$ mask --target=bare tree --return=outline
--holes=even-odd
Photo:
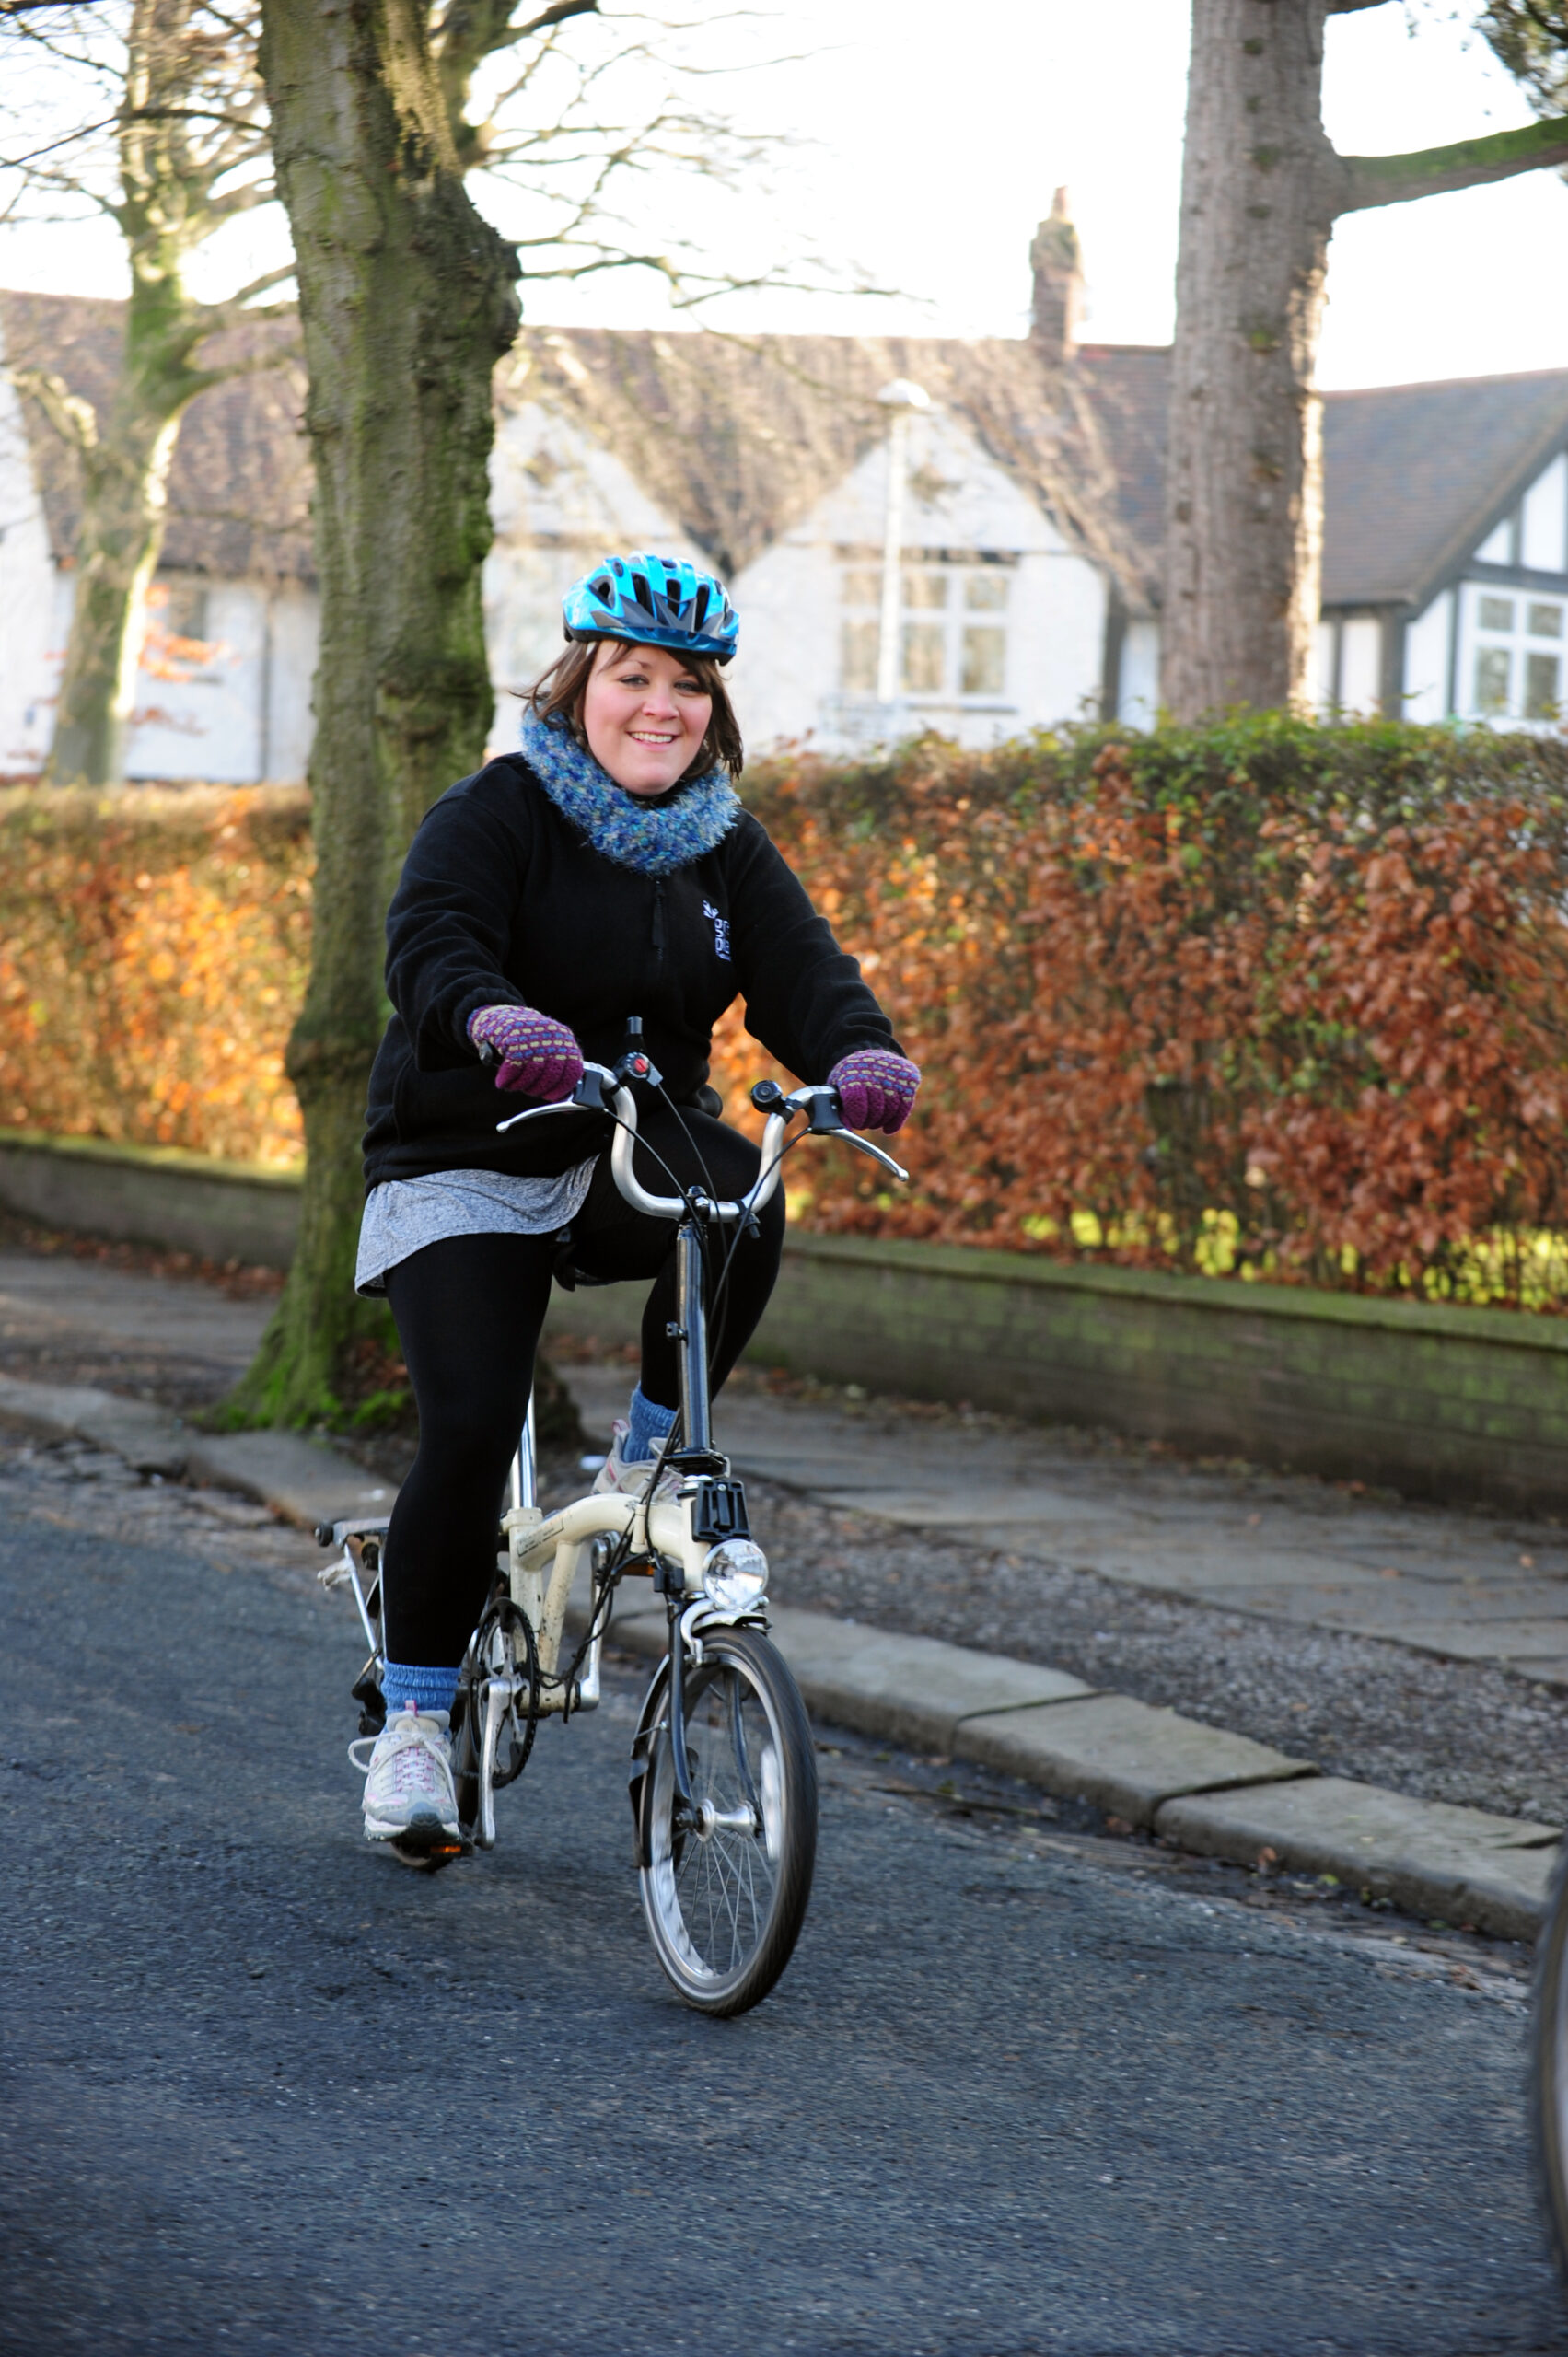
[[[707,195],[748,186],[782,143],[775,134],[743,134],[719,107],[703,102],[708,79],[725,80],[736,70],[714,53],[725,28],[754,37],[755,17],[748,9],[709,10],[698,23],[619,6],[607,14],[601,0],[559,0],[517,25],[515,0],[445,0],[431,9],[431,43],[460,166],[496,211],[514,194],[525,199],[517,243],[526,278],[575,281],[608,271],[647,269],[664,281],[675,309],[685,309],[744,287],[841,284],[846,265],[791,252],[785,238],[763,262],[738,273],[714,250],[712,205],[702,234],[648,242],[649,182],[681,178]],[[698,38],[705,64],[682,53],[682,39]],[[753,72],[774,61],[750,57]]]
[[[1338,155],[1322,130],[1320,98],[1326,18],[1385,4],[1385,0],[1193,0],[1170,419],[1162,649],[1162,702],[1181,719],[1226,705],[1303,705],[1319,605],[1322,498],[1319,404],[1314,387],[1329,236],[1341,215],[1500,180],[1568,160],[1568,122],[1541,84],[1548,119],[1526,127],[1423,152],[1363,157]],[[1563,17],[1562,0],[1504,0],[1493,15]]]
[[[0,65],[17,89],[29,65],[57,68],[68,77],[67,126],[53,135],[24,136],[0,160],[11,218],[98,210],[120,228],[132,281],[116,389],[100,414],[44,366],[18,366],[11,373],[77,452],[82,494],[73,612],[47,776],[55,783],[113,784],[122,779],[148,590],[162,546],[168,478],[183,412],[201,391],[232,375],[279,359],[276,339],[224,354],[214,340],[256,314],[257,298],[290,274],[273,270],[217,304],[196,301],[186,284],[191,254],[222,227],[271,198],[263,94],[255,68],[256,0],[126,0],[124,6],[87,6],[71,0],[4,0],[0,7]]]

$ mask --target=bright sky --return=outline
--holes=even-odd
[[[697,54],[751,69],[711,79],[703,96],[757,130],[789,131],[799,144],[772,166],[771,188],[749,200],[708,190],[698,199],[654,177],[645,191],[656,236],[696,222],[723,262],[742,269],[777,248],[781,223],[796,243],[903,292],[895,299],[775,291],[729,298],[710,316],[734,329],[1016,335],[1027,320],[1028,240],[1058,182],[1069,186],[1089,277],[1091,336],[1108,342],[1159,343],[1170,336],[1187,38],[1183,0],[1119,0],[1114,11],[1072,0],[986,0],[970,14],[943,0],[773,0],[773,12],[718,29]],[[1538,172],[1501,185],[1353,216],[1335,235],[1320,375],[1326,386],[1345,386],[1568,366],[1568,308],[1554,295],[1568,274],[1568,189],[1554,172]],[[1342,151],[1376,152],[1429,145],[1529,120],[1526,102],[1471,30],[1462,0],[1386,0],[1385,6],[1330,21],[1324,104],[1329,133]],[[123,284],[112,230],[0,228],[0,284],[115,295]],[[528,287],[528,316],[539,321],[646,326],[668,316],[657,284],[645,273]],[[248,226],[244,240],[258,261],[274,259],[277,233]],[[719,17],[723,0],[687,0],[690,17]],[[485,201],[505,227],[515,201],[496,191]]]

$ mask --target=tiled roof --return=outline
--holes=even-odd
[[[569,414],[620,457],[649,496],[684,527],[722,570],[738,571],[796,523],[886,435],[887,416],[875,396],[894,377],[913,377],[945,411],[969,424],[992,458],[1037,496],[1060,523],[1116,570],[1138,570],[1138,557],[1121,523],[1096,415],[1071,373],[1052,377],[1029,342],[807,336],[749,338],[638,331],[525,330],[500,378],[502,402],[538,401]]]
[[[738,571],[794,526],[878,443],[887,425],[875,394],[893,377],[912,377],[1090,552],[1111,568],[1134,611],[1156,601],[1162,534],[1169,350],[1086,344],[1066,369],[1051,372],[1028,340],[765,337],[525,328],[497,382],[502,407],[536,400],[574,418],[621,459],[647,493],[725,570]],[[1324,599],[1331,604],[1419,602],[1466,556],[1529,474],[1568,435],[1568,372],[1556,372],[1326,395]],[[304,387],[297,361],[216,387],[191,406],[172,471],[165,564],[225,576],[310,576],[309,462],[299,427]],[[96,404],[109,398],[119,360],[122,306],[71,297],[0,294],[6,357],[48,366]],[[32,401],[22,404],[56,557],[68,561],[78,518],[75,461]],[[290,341],[287,324],[257,322],[222,347],[243,354],[266,340]]]
[[[309,527],[310,464],[300,429],[305,381],[299,363],[285,361],[281,366],[227,380],[196,398],[184,418],[171,476],[163,564],[224,578],[309,578],[313,570]],[[117,302],[35,294],[0,293],[0,332],[7,363],[48,368],[103,414],[120,366],[123,306]],[[68,563],[76,540],[80,497],[76,457],[31,399],[21,406],[38,485],[56,560]],[[258,321],[215,339],[201,356],[207,361],[249,359],[271,343],[285,351],[296,334],[289,321]]]
[[[1086,344],[1078,351],[1076,371],[1096,417],[1112,481],[1115,511],[1125,543],[1132,552],[1138,595],[1132,597],[1133,605],[1150,606],[1156,601],[1164,525],[1164,495],[1167,415],[1168,347],[1112,347]],[[1124,593],[1131,586],[1124,575]]]
[[[1324,402],[1325,482],[1324,603],[1422,602],[1487,533],[1504,507],[1568,434],[1568,371],[1551,372],[1329,394]]]
[[[1541,464],[1568,436],[1568,371],[1327,393],[1324,397],[1325,523],[1322,598],[1327,605],[1421,603],[1464,561]],[[1157,578],[1163,513],[1169,349],[1085,346],[1079,355],[1115,475],[1117,511],[1151,578]]]

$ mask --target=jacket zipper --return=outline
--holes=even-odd
[[[662,876],[655,878],[652,926],[652,940],[656,967],[662,967],[665,948],[665,880]]]

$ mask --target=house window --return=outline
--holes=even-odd
[[[846,618],[842,626],[842,681],[844,691],[853,694],[876,695],[877,687],[880,633],[878,621]]]
[[[1005,673],[1005,636],[1002,628],[966,626],[962,634],[961,691],[967,695],[998,696],[1004,691]]]
[[[1483,646],[1477,650],[1475,672],[1475,707],[1478,714],[1487,716],[1505,715],[1509,707],[1511,657],[1509,650]]]
[[[166,638],[192,643],[205,642],[208,635],[208,594],[204,586],[186,580],[165,578],[155,580],[147,591],[146,604],[150,625]]]
[[[923,694],[941,694],[946,684],[946,633],[938,623],[905,623],[902,634],[902,686],[904,693]]]
[[[1524,718],[1553,722],[1559,717],[1562,697],[1559,656],[1532,650],[1527,651],[1525,658],[1526,669]]]
[[[1469,669],[1470,708],[1477,717],[1551,724],[1561,721],[1565,693],[1562,665],[1565,608],[1563,601],[1474,591],[1472,638]]]
[[[1006,688],[1006,613],[1011,585],[1010,573],[999,564],[911,558],[901,570],[900,694],[912,697],[997,700]],[[876,693],[880,638],[881,571],[863,564],[849,564],[841,573],[841,595],[846,610],[841,634],[841,679],[846,693],[866,695]]]

